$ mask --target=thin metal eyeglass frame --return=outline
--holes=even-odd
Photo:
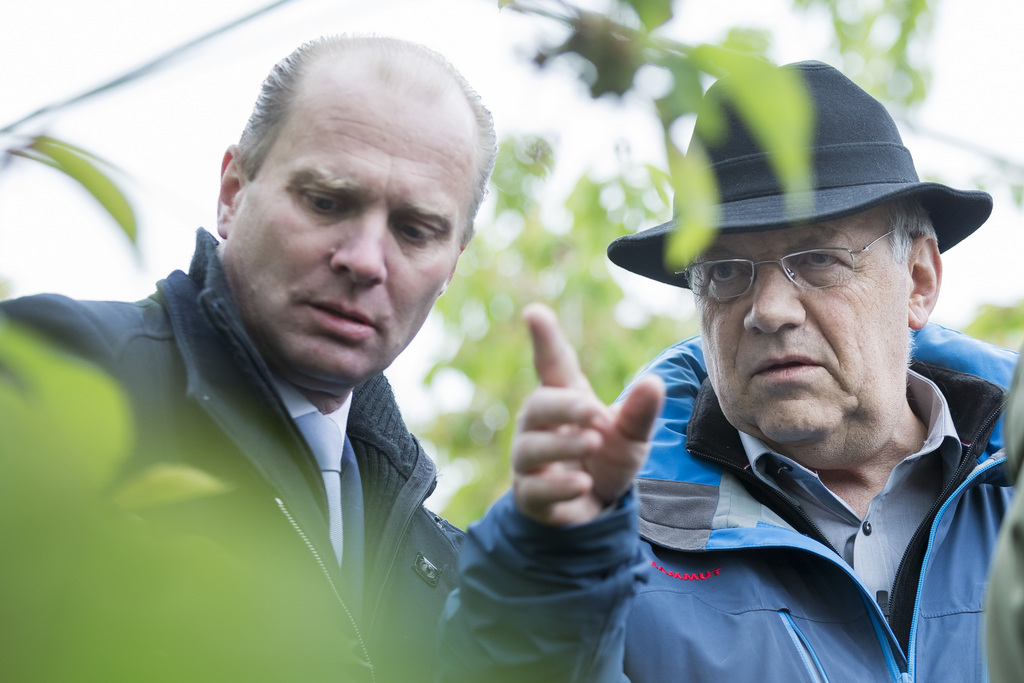
[[[803,250],[785,255],[781,258],[758,261],[747,259],[725,259],[697,262],[676,273],[685,275],[692,284],[691,273],[694,267],[701,266],[716,265],[722,263],[738,263],[749,264],[751,269],[749,280],[745,289],[740,293],[726,297],[719,297],[698,294],[695,290],[695,295],[704,297],[715,301],[722,302],[734,300],[746,295],[751,289],[756,278],[758,266],[764,264],[777,263],[789,281],[801,289],[826,289],[847,282],[850,278],[831,284],[816,286],[802,284],[796,280],[792,271],[784,265],[784,261],[793,257],[811,253],[826,251],[844,251],[849,254],[851,262],[850,272],[852,276],[856,271],[857,257],[866,252],[877,242],[894,233],[896,229],[892,229],[873,240],[860,250],[854,251],[841,247],[825,247]]]

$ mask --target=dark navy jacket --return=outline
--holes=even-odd
[[[228,493],[151,510],[147,522],[210,538],[238,557],[245,571],[280,571],[281,583],[268,583],[276,601],[289,606],[278,627],[310,634],[310,640],[324,640],[337,650],[339,666],[324,665],[332,680],[429,681],[433,675],[437,618],[452,586],[463,533],[422,506],[436,484],[435,466],[405,426],[387,380],[380,374],[355,389],[347,430],[358,460],[364,489],[366,550],[362,586],[347,586],[338,569],[328,537],[324,486],[314,459],[272,385],[268,369],[245,333],[217,257],[215,238],[201,230],[189,275],[177,270],[159,283],[155,294],[141,302],[81,302],[50,294],[0,302],[0,314],[37,330],[115,375],[131,397],[137,436],[127,476],[155,462],[186,463],[209,473],[230,485]],[[310,632],[324,623],[337,630],[332,634]],[[316,653],[329,663],[333,653],[329,646]]]

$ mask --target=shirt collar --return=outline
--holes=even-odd
[[[273,382],[290,416],[294,420],[304,415],[319,410],[294,385],[274,375]],[[342,434],[347,434],[347,423],[352,401],[352,392],[348,396],[340,407],[334,412],[324,415],[335,422]]]

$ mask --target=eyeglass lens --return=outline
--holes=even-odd
[[[779,263],[788,278],[795,284],[804,288],[825,288],[842,284],[852,275],[854,266],[853,256],[848,250],[840,248],[830,248],[804,251],[788,255],[781,259],[754,263],[748,260],[732,260],[714,261],[697,264],[690,270],[690,283],[695,292],[702,296],[720,300],[738,297],[746,292],[753,283],[756,266],[767,263]]]

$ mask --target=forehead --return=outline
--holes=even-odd
[[[713,258],[723,255],[741,256],[782,255],[797,250],[824,247],[842,247],[855,250],[861,248],[868,242],[889,229],[889,211],[886,205],[841,218],[812,224],[796,225],[787,228],[757,232],[720,234],[705,252],[704,258]]]
[[[422,75],[421,81],[405,82],[424,70],[401,62],[382,72],[370,56],[358,54],[335,58],[326,56],[310,67],[304,76],[279,135],[268,153],[267,163],[294,172],[315,166],[321,176],[400,180],[409,189],[456,198],[461,214],[470,203],[476,176],[475,118],[460,89],[433,74]]]

